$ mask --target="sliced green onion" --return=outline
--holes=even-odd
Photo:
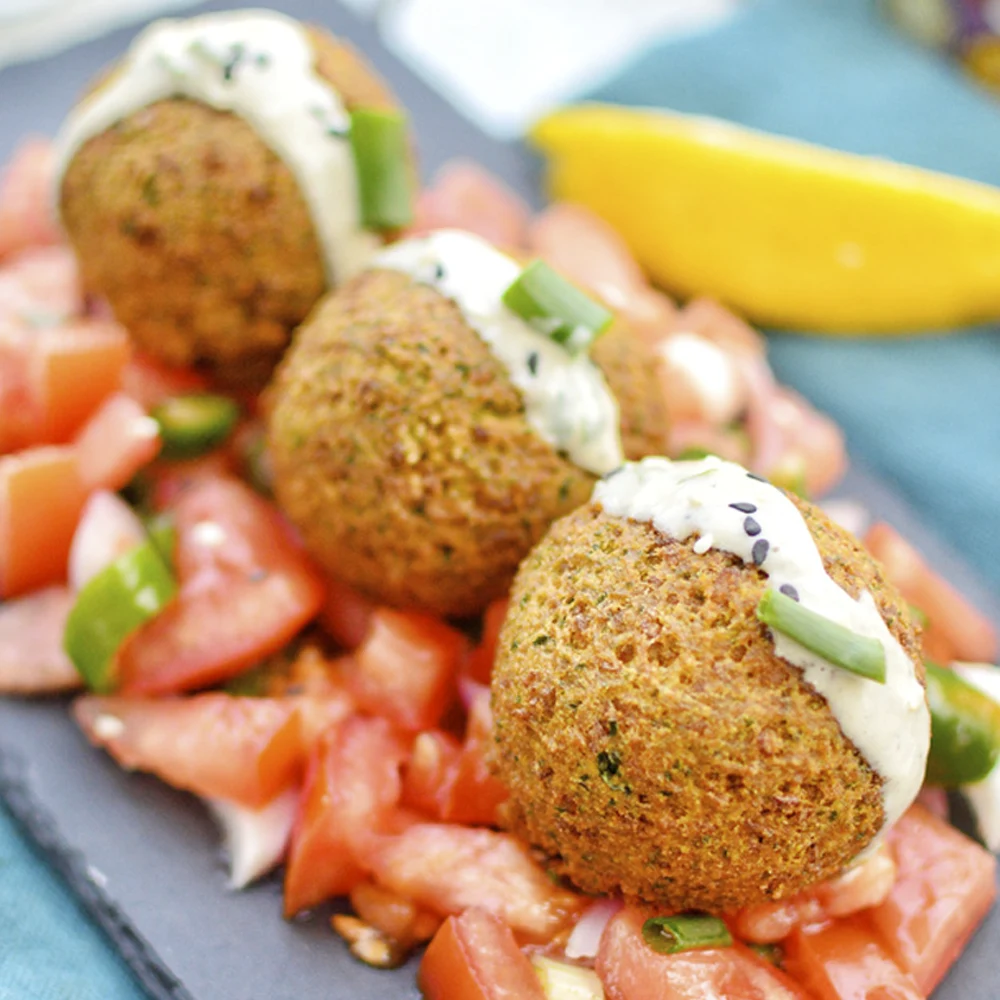
[[[178,584],[153,540],[149,540],[134,547],[94,576],[80,591],[68,617],[63,638],[64,650],[89,688],[99,692],[109,692],[116,686],[115,663],[118,650],[129,635],[147,621],[159,614],[176,593]]]
[[[409,155],[406,120],[400,112],[370,109],[357,109],[351,113],[351,142],[356,170],[362,225],[372,229],[397,229],[409,224],[413,217],[413,178]]]
[[[564,347],[572,356],[586,352],[594,342],[612,323],[613,315],[542,261],[536,260],[529,264],[503,294],[502,301],[506,306],[536,329]]]
[[[789,596],[768,588],[759,602],[756,611],[758,619],[834,665],[880,683],[885,683],[885,649],[878,640],[860,635],[820,614],[806,608]]]
[[[555,960],[536,954],[531,960],[543,990],[546,1000],[604,1000],[604,991],[600,980],[595,972],[590,969]]]
[[[651,949],[661,954],[672,954],[684,951],[731,946],[733,941],[727,926],[720,918],[704,914],[682,914],[674,916],[649,918],[645,921],[642,928],[642,935],[645,942]]]
[[[926,691],[931,714],[931,740],[925,780],[930,784],[951,787],[978,782],[989,775],[1000,757],[1000,705],[952,670],[926,662]]]
[[[228,397],[212,394],[187,394],[169,398],[152,410],[151,415],[159,424],[163,457],[170,459],[187,459],[200,456],[220,446],[228,437],[237,423],[240,413],[238,405]]]

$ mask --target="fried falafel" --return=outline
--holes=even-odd
[[[141,349],[173,366],[202,366],[231,384],[263,384],[296,327],[330,285],[345,279],[379,243],[374,234],[359,229],[355,169],[344,130],[355,108],[396,110],[395,97],[351,47],[322,30],[268,11],[208,15],[183,22],[161,22],[143,32],[124,61],[110,70],[70,116],[60,138],[64,168],[58,193],[63,223],[79,260],[85,290],[106,299]],[[125,97],[115,88],[131,86]]]
[[[906,604],[857,542],[816,508],[738,471],[713,493],[713,467],[739,468],[716,459],[682,464],[649,458],[637,468],[659,464],[687,472],[690,496],[679,498],[672,532],[610,495],[617,476],[600,487],[591,502],[556,523],[523,564],[515,580],[492,679],[496,770],[510,790],[509,820],[513,830],[549,854],[555,868],[589,893],[616,893],[674,910],[701,909],[718,912],[790,895],[843,870],[912,799],[921,785],[929,735],[918,641]],[[772,585],[806,603],[818,603],[817,573],[844,595],[842,605],[870,608],[891,664],[885,686],[821,662],[803,670],[756,615],[767,586]],[[816,561],[805,582],[790,583],[798,543],[774,523],[796,519],[811,537],[801,561]],[[648,492],[679,490],[677,474],[658,485],[627,466],[627,491],[648,490],[639,505],[662,502]],[[745,537],[746,551],[736,554],[718,531],[705,530],[712,522]],[[830,676],[850,689],[842,698],[819,692]],[[881,734],[899,747],[877,744]]]
[[[520,265],[471,234],[447,232],[394,245],[378,257],[374,267],[325,300],[300,329],[271,389],[269,441],[279,503],[301,532],[308,548],[331,573],[386,603],[453,616],[472,615],[506,592],[520,560],[554,519],[587,500],[597,474],[620,463],[624,452],[635,457],[661,449],[666,425],[658,387],[642,343],[618,323],[600,339],[593,360],[572,361],[563,350],[503,308],[499,294]],[[540,393],[561,377],[579,398],[545,401],[520,388],[481,330],[496,323],[507,350],[528,352],[520,375],[537,383]],[[432,250],[412,274],[398,263],[412,248]],[[501,270],[494,285],[480,283],[480,268]],[[561,435],[568,447],[560,448],[551,435]],[[599,469],[582,467],[585,461],[603,463]]]

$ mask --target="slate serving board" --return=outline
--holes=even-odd
[[[280,918],[280,883],[274,878],[238,895],[226,889],[226,872],[214,826],[198,802],[146,776],[125,774],[101,754],[91,750],[68,717],[64,700],[0,701],[0,793],[10,811],[64,877],[127,960],[143,987],[157,1000],[214,1000],[231,997],[243,1000],[408,1000],[419,997],[414,984],[414,963],[393,972],[376,972],[354,961],[327,926],[328,909],[303,922],[290,924]],[[274,5],[295,16],[320,23],[353,41],[389,80],[413,115],[424,173],[459,154],[480,160],[537,204],[536,163],[522,147],[502,144],[480,133],[384,49],[373,29],[339,6],[317,0],[285,0]],[[74,98],[96,71],[123,51],[135,30],[123,30],[49,59],[0,71],[0,163],[24,134],[54,133]],[[1000,602],[949,549],[924,528],[888,486],[864,470],[854,469],[838,494],[862,501],[876,516],[887,519],[911,537],[941,571],[1000,625]],[[993,952],[1000,948],[1000,910],[994,911],[936,995],[936,1000],[992,1000],[994,994]],[[245,5],[224,1],[193,9],[229,9]]]

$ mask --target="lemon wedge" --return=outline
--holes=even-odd
[[[619,231],[654,281],[682,297],[704,295],[716,298],[759,324],[834,333],[880,333],[935,329],[1000,318],[1000,189],[879,159],[848,154],[743,128],[718,120],[662,111],[582,104],[553,113],[536,124],[530,137],[546,156],[548,189],[553,198],[581,203],[600,215]]]

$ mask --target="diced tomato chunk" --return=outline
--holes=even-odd
[[[0,603],[0,693],[35,694],[74,689],[81,685],[80,677],[63,650],[62,641],[66,620],[75,598],[65,587],[53,586],[15,600]]]
[[[421,909],[414,902],[369,881],[365,881],[358,884],[350,893],[351,907],[359,918],[404,948],[431,940],[443,920],[437,915]]]
[[[489,685],[494,662],[499,634],[506,616],[510,599],[504,598],[493,602],[489,605],[484,615],[482,636],[478,645],[472,649],[466,657],[462,666],[462,674],[483,685]]]
[[[228,479],[234,475],[236,466],[233,456],[227,450],[217,450],[200,457],[186,460],[160,460],[149,469],[149,477],[152,483],[152,506],[159,511],[168,510],[176,505],[184,493],[206,482]]]
[[[459,661],[466,648],[466,639],[461,633],[439,620],[426,615],[380,608],[372,615],[370,630],[365,640],[346,664],[344,674],[348,687],[362,709],[385,716],[402,729],[412,731],[430,728],[438,723],[454,695],[454,681]]]
[[[31,247],[20,252],[0,267],[0,321],[11,323],[33,331],[58,325],[82,313],[83,303],[76,260],[72,250],[66,246]]]
[[[886,901],[869,912],[869,917],[891,955],[900,966],[911,974],[922,992],[929,994],[942,979],[988,911],[996,896],[996,859],[987,851],[942,819],[915,805],[886,834],[898,866],[897,880]]]
[[[545,995],[529,960],[520,950],[511,930],[495,916],[485,910],[470,908],[460,915],[449,917],[443,924],[426,951],[418,973],[418,984],[427,1000],[544,1000]]]
[[[133,399],[121,393],[115,393],[107,398],[82,429],[76,440],[76,445],[81,477],[87,489],[101,488],[116,491],[128,484],[138,471],[150,463],[160,450],[161,442],[157,425]]]
[[[346,894],[365,877],[371,839],[385,832],[401,793],[400,767],[408,751],[405,742],[394,732],[386,720],[355,716],[327,731],[315,749],[309,765],[302,800],[293,835],[286,868],[284,892],[284,913],[287,917],[334,896]]]
[[[298,779],[304,764],[300,719],[294,703],[283,699],[236,697],[215,692],[192,697],[159,699],[86,696],[74,703],[74,716],[93,744],[104,747],[125,768],[153,772],[169,784],[209,798],[219,798],[259,808]]]
[[[144,625],[126,641],[119,656],[122,693],[155,695],[193,689],[231,677],[283,647],[320,609],[324,596],[323,581],[275,510],[242,483],[219,479],[199,482],[179,498],[175,511],[178,538],[176,560],[181,592],[161,615]]]
[[[863,919],[859,917],[833,921],[817,929],[797,929],[785,942],[786,965],[791,975],[808,988],[818,1000],[924,1000],[925,995],[910,976],[897,966]]]
[[[421,192],[416,205],[416,219],[410,232],[423,232],[445,228],[455,228],[474,233],[503,248],[516,249],[525,243],[530,213],[527,204],[501,181],[475,162],[463,158],[447,162],[437,173],[430,187]]]
[[[80,478],[76,453],[69,446],[43,446],[0,458],[0,598],[10,598],[44,586],[65,581],[70,546],[86,497],[86,492]]]
[[[320,623],[333,638],[348,650],[354,650],[365,640],[371,627],[371,619],[377,607],[374,603],[354,589],[334,578],[327,578],[327,598],[320,616]]]
[[[487,752],[492,743],[493,716],[490,707],[490,692],[485,688],[474,698],[469,710],[465,739],[448,792],[443,802],[441,818],[451,822],[486,825],[497,825],[497,809],[508,797],[507,789],[492,773],[487,762]]]
[[[596,970],[604,986],[608,1000],[752,1000],[809,1000],[808,995],[786,976],[742,945],[664,955],[653,951],[642,938],[643,913],[633,908],[625,908],[610,920],[602,936],[596,961]]]
[[[476,905],[498,916],[515,931],[537,940],[547,940],[583,908],[583,898],[556,886],[530,856],[527,848],[512,836],[490,830],[426,823],[413,825],[397,836],[378,843],[371,862],[377,882],[441,915],[457,914]]]
[[[130,347],[126,331],[116,324],[93,320],[79,320],[69,325],[37,331],[33,348],[33,365],[36,390],[45,415],[43,432],[46,443],[63,443],[70,439],[105,399],[120,388],[122,370],[128,358]]]
[[[415,740],[404,770],[402,801],[405,806],[421,811],[434,818],[441,819],[450,799],[462,747],[456,738],[448,733],[437,730],[421,732]]]
[[[869,528],[864,540],[865,546],[882,565],[890,581],[897,586],[904,597],[927,616],[928,622],[923,635],[925,656],[945,664],[952,660],[980,662],[993,662],[1000,647],[997,630],[989,619],[974,607],[946,581],[931,569],[917,550],[887,522],[877,522]]]
[[[55,172],[55,154],[51,140],[31,136],[18,146],[0,177],[0,257],[27,247],[57,242],[61,236],[53,207],[51,193]]]
[[[11,325],[0,318],[0,455],[15,451],[42,442],[44,418],[40,403],[36,397],[30,371],[30,351],[31,333]]]

